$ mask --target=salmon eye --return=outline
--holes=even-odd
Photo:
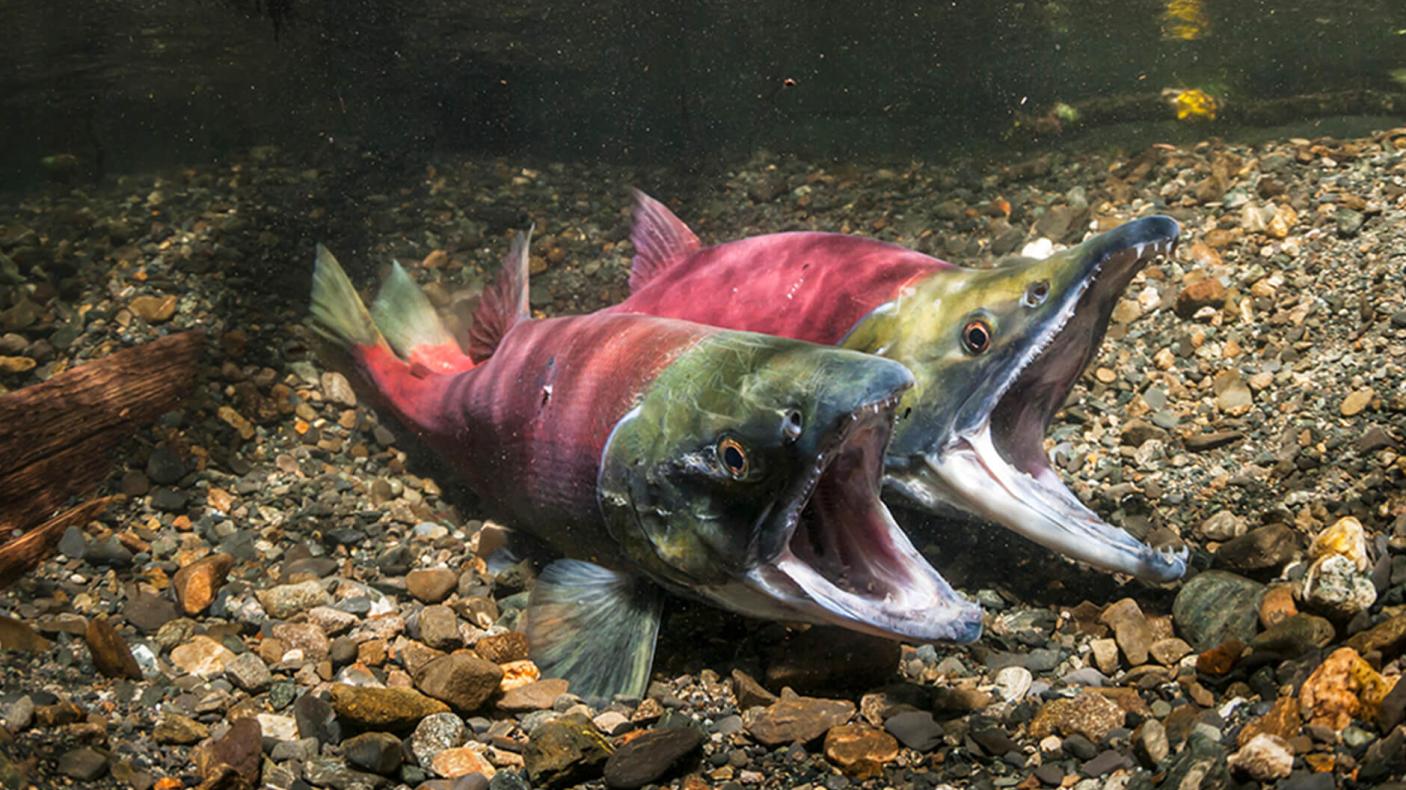
[[[1032,308],[1037,307],[1044,302],[1048,295],[1049,291],[1049,285],[1048,281],[1042,280],[1030,284],[1025,291],[1024,300],[1025,306]]]
[[[742,445],[736,440],[729,437],[721,440],[717,446],[717,454],[719,461],[731,477],[741,480],[745,476],[749,468],[749,464],[746,452]]]
[[[962,343],[964,348],[969,354],[978,355],[988,350],[991,342],[991,332],[989,324],[983,319],[974,319],[967,322],[962,331]]]

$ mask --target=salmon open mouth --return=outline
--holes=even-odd
[[[981,395],[984,414],[941,450],[928,456],[927,464],[939,487],[973,511],[1077,560],[1151,581],[1164,582],[1179,578],[1186,572],[1186,549],[1153,548],[1103,520],[1068,489],[1051,465],[1042,443],[1048,427],[1076,381],[1096,353],[1117,300],[1135,274],[1153,257],[1173,253],[1180,232],[1174,220],[1155,216],[1110,232],[1110,244],[1084,264],[1088,267],[1079,284],[1063,297],[1065,302],[996,387]]]
[[[958,595],[914,547],[880,498],[884,467],[883,462],[898,402],[897,395],[865,405],[845,417],[829,447],[822,449],[810,473],[800,481],[787,509],[777,515],[778,527],[790,535],[776,556],[753,571],[755,581],[813,621],[835,624],[879,636],[922,642],[940,641],[971,642],[981,634],[981,609]]]

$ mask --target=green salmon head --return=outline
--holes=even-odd
[[[934,512],[954,507],[998,523],[1052,549],[1095,566],[1155,581],[1175,580],[1185,573],[1185,554],[1150,547],[1104,521],[1067,489],[1051,466],[1043,446],[1044,433],[1081,372],[1095,355],[1118,297],[1150,258],[1173,251],[1180,227],[1171,218],[1157,216],[1135,220],[1042,260],[1019,258],[991,270],[951,269],[932,274],[858,324],[843,345],[901,361],[915,373],[916,385],[904,398],[889,458],[889,484],[912,502]]]
[[[976,639],[980,632],[980,610],[956,594],[911,545],[880,499],[883,459],[900,393],[912,385],[912,375],[899,363],[860,353],[754,334],[721,331],[708,336],[664,368],[633,410],[614,427],[602,455],[598,494],[609,531],[631,560],[666,586],[752,616],[835,624],[891,638],[927,641]]]

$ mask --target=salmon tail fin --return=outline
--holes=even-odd
[[[390,273],[372,305],[370,313],[375,324],[400,356],[435,373],[452,374],[473,368],[474,363],[463,351],[441,320],[437,312],[414,280],[398,262],[394,262]]]
[[[476,362],[482,362],[493,354],[501,340],[516,323],[530,317],[528,296],[529,274],[529,248],[533,227],[516,235],[503,261],[502,268],[497,281],[483,292],[469,335],[469,355]]]
[[[408,427],[422,434],[439,428],[438,395],[451,377],[433,375],[434,371],[404,360],[396,355],[335,257],[319,243],[313,278],[311,301],[311,324],[315,332],[346,355],[374,389],[373,398],[387,406]]]
[[[353,355],[359,347],[385,346],[385,341],[354,287],[335,257],[322,245],[318,243],[311,299],[312,327],[321,337]]]
[[[630,292],[637,292],[661,273],[699,249],[702,245],[691,229],[663,204],[637,189],[632,189],[632,195],[634,200],[633,225],[630,238],[635,250],[629,281]]]

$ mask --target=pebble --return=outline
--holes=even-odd
[[[1204,539],[1224,542],[1244,535],[1247,530],[1246,520],[1227,510],[1220,510],[1200,523],[1199,531]]]
[[[845,774],[860,780],[876,778],[883,774],[884,767],[897,759],[899,752],[898,742],[893,736],[883,730],[864,724],[847,724],[833,727],[826,734],[823,746],[825,756]]]
[[[308,580],[299,583],[278,585],[258,591],[256,596],[269,616],[275,619],[286,620],[295,615],[313,608],[330,604],[332,600],[320,581]]]
[[[1124,711],[1106,696],[1085,691],[1074,698],[1060,698],[1045,703],[1036,713],[1029,726],[1031,737],[1040,738],[1054,734],[1083,736],[1096,743],[1102,740],[1112,730],[1123,725]]]
[[[1288,777],[1293,770],[1293,753],[1286,742],[1277,736],[1268,734],[1257,734],[1237,751],[1229,757],[1227,763],[1231,770],[1260,782],[1271,782]]]
[[[490,780],[497,775],[497,770],[485,755],[481,748],[477,744],[446,749],[435,754],[428,766],[434,773],[440,776],[453,779],[463,779],[466,786],[477,784],[484,787],[488,786],[486,782],[479,782],[474,780]]]
[[[498,665],[472,655],[462,654],[452,654],[433,659],[415,671],[414,679],[415,687],[430,697],[443,701],[460,713],[469,714],[483,707],[498,690],[504,673]]]
[[[422,767],[428,767],[433,757],[441,751],[463,745],[468,737],[467,729],[462,719],[454,713],[438,713],[427,716],[418,723],[409,740],[411,752]]]
[[[448,711],[448,707],[443,703],[423,695],[415,690],[406,688],[383,688],[335,683],[331,687],[332,704],[339,719],[354,726],[366,729],[383,729],[393,731],[405,731],[413,729],[425,716]]]
[[[209,736],[209,729],[200,722],[167,709],[158,720],[152,734],[158,743],[176,745],[192,745],[201,741]]]
[[[1340,412],[1344,417],[1354,417],[1366,410],[1376,396],[1373,389],[1369,387],[1352,391],[1341,401]]]
[[[518,713],[550,709],[558,697],[568,692],[568,681],[561,679],[545,679],[507,691],[497,702],[496,706],[501,710],[512,713]]]
[[[203,678],[211,678],[224,673],[235,657],[234,653],[219,642],[206,636],[197,636],[171,650],[170,657],[171,663],[185,673]]]
[[[405,577],[407,591],[416,599],[425,603],[436,604],[442,602],[458,587],[458,576],[451,570],[444,568],[412,570]]]
[[[551,788],[563,787],[593,780],[601,775],[612,749],[585,716],[571,714],[559,717],[543,724],[534,731],[523,754],[527,774],[533,785]]]
[[[99,672],[108,677],[140,680],[143,674],[127,643],[108,621],[105,617],[96,617],[89,620],[85,633],[85,640],[91,653],[95,666]]]
[[[131,311],[146,322],[156,324],[166,322],[174,316],[178,301],[177,297],[173,295],[159,296],[145,295],[134,298],[128,305]]]
[[[757,741],[766,745],[774,745],[792,743],[807,743],[817,739],[832,727],[845,723],[855,714],[856,706],[848,701],[795,696],[781,699],[766,708],[754,708],[747,710],[743,717],[746,729]]]
[[[84,782],[96,781],[107,773],[108,769],[107,758],[101,753],[91,747],[81,747],[64,752],[59,757],[57,766],[60,773],[69,778]]]
[[[266,690],[272,685],[273,675],[260,657],[253,652],[246,652],[238,655],[228,662],[225,668],[225,673],[237,687],[253,694],[257,694]]]
[[[1127,597],[1105,608],[1099,620],[1109,626],[1114,632],[1116,642],[1131,666],[1137,666],[1147,663],[1149,656],[1149,649],[1153,640],[1153,634],[1146,617],[1136,602]]]
[[[899,712],[883,721],[884,728],[906,747],[922,753],[930,752],[942,743],[943,730],[929,711],[915,711]]]
[[[1352,561],[1358,571],[1365,572],[1369,569],[1369,561],[1367,555],[1365,532],[1360,521],[1354,517],[1348,516],[1338,520],[1332,525],[1315,536],[1309,547],[1309,558],[1318,559],[1334,554],[1341,555]]]
[[[1196,650],[1206,651],[1230,638],[1247,641],[1255,635],[1260,600],[1264,593],[1264,585],[1224,571],[1206,571],[1185,582],[1174,600],[1172,614],[1177,629]]]
[[[653,729],[630,740],[612,753],[604,765],[604,777],[607,787],[629,790],[655,784],[687,767],[699,752],[705,740],[699,729],[689,726]]]
[[[1216,565],[1244,572],[1252,572],[1278,569],[1294,557],[1299,547],[1298,536],[1291,528],[1282,524],[1271,524],[1253,529],[1245,534],[1224,543],[1215,555]]]
[[[1333,652],[1309,676],[1299,691],[1300,710],[1309,725],[1320,725],[1336,731],[1343,730],[1356,716],[1368,721],[1375,717],[1377,709],[1390,691],[1395,681],[1385,679],[1353,649],[1344,647]]]
[[[1136,753],[1145,766],[1150,769],[1155,769],[1170,755],[1170,746],[1165,728],[1161,722],[1154,718],[1146,720],[1134,731],[1133,742]]]
[[[997,695],[1006,702],[1017,702],[1024,698],[1029,691],[1033,683],[1033,677],[1029,670],[1019,666],[1008,666],[998,671],[994,676],[993,681]]]
[[[1323,613],[1330,617],[1345,620],[1360,612],[1367,610],[1376,600],[1377,594],[1370,577],[1357,569],[1352,559],[1340,554],[1331,554],[1317,559],[1305,575],[1300,596],[1306,607]]]
[[[194,763],[201,776],[212,784],[230,768],[236,776],[249,786],[255,786],[259,781],[262,753],[262,731],[257,719],[251,717],[235,720],[225,734],[196,748],[194,752]]]
[[[213,602],[217,593],[224,584],[228,573],[235,563],[234,557],[224,553],[217,553],[194,561],[177,571],[172,580],[178,604],[186,615],[197,615],[205,611]]]
[[[341,751],[351,765],[358,769],[385,776],[391,775],[400,767],[403,760],[401,740],[395,736],[384,732],[366,732],[349,738],[341,744]]]

